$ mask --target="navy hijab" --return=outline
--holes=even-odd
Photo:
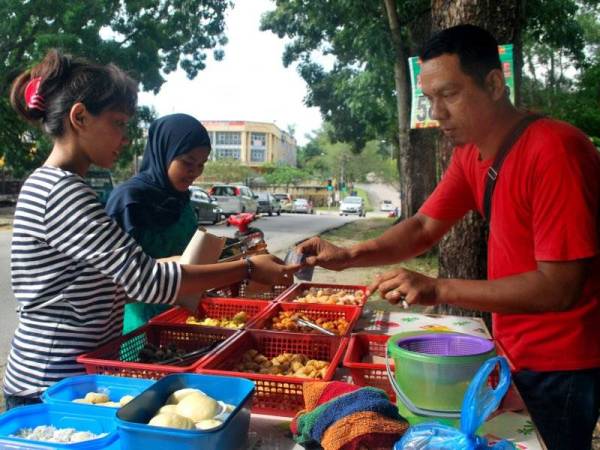
[[[167,170],[172,160],[198,147],[211,147],[210,139],[206,130],[198,120],[186,114],[173,114],[158,119],[151,124],[139,173],[113,190],[106,206],[107,214],[117,221],[124,230],[135,236],[138,229],[154,229],[168,226],[177,222],[183,210],[189,202],[189,192],[182,192],[175,190],[168,179]]]

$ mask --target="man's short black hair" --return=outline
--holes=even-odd
[[[419,56],[422,61],[427,61],[445,54],[456,54],[459,59],[463,72],[472,77],[478,85],[483,86],[486,77],[492,69],[502,69],[499,57],[497,40],[487,31],[475,25],[463,24],[440,31],[431,37],[425,44],[421,50]]]

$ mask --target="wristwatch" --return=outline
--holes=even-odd
[[[246,267],[246,274],[245,279],[247,280],[251,280],[252,276],[253,273],[255,269],[255,265],[254,264],[248,256],[244,256],[243,259],[245,263]]]

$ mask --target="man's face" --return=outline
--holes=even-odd
[[[445,54],[422,63],[421,74],[422,91],[431,102],[432,118],[438,121],[443,132],[455,145],[463,145],[469,143],[477,143],[490,132],[493,125],[493,112],[496,107],[496,103],[489,92],[478,84],[468,75],[461,70],[459,58],[454,54]]]

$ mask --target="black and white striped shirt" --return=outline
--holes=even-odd
[[[173,303],[179,288],[181,277],[180,265],[173,263],[159,263],[144,253],[134,240],[106,215],[93,190],[77,175],[57,168],[45,166],[38,169],[25,181],[19,196],[14,219],[11,255],[12,287],[19,306],[19,324],[13,339],[5,374],[4,389],[7,394],[26,396],[38,395],[49,386],[66,377],[84,373],[84,368],[76,362],[76,357],[95,348],[120,335],[123,321],[123,309],[126,297],[141,299],[149,303]]]

